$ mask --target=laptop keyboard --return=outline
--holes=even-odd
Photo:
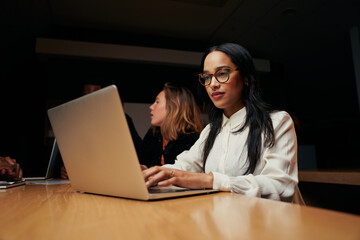
[[[152,187],[148,189],[149,193],[165,193],[176,192],[180,192],[190,190],[187,188],[182,188],[173,186],[167,187],[162,187],[154,186],[156,187]]]

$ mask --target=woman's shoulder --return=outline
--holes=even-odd
[[[278,110],[271,113],[270,116],[272,120],[274,128],[285,123],[293,124],[293,120],[290,114],[286,111],[282,110]]]
[[[287,118],[291,118],[290,114],[287,111],[283,110],[278,110],[271,112],[270,115],[272,119],[278,119]]]

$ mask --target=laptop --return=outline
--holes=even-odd
[[[25,185],[25,180],[18,180],[14,181],[0,181],[0,190],[3,189],[11,188],[23,185]]]
[[[151,190],[146,187],[135,148],[127,122],[120,97],[116,85],[111,85],[48,110],[48,116],[58,144],[59,149],[67,171],[72,188],[76,191],[84,193],[88,193],[118,197],[141,200],[148,200],[169,198],[214,192],[218,190],[208,189],[193,190],[184,188],[172,187],[158,187],[154,188],[155,193],[150,192]]]
[[[49,159],[49,160],[45,175],[44,176],[30,177],[24,177],[23,179],[26,181],[34,181],[45,180],[53,178],[59,178],[60,176],[60,169],[62,164],[62,160],[57,143],[56,139],[54,139],[51,152]]]

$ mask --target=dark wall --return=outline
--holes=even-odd
[[[82,91],[83,85],[91,83],[95,84],[99,84],[103,86],[113,84],[117,85],[122,101],[127,102],[152,103],[155,99],[156,95],[161,91],[165,82],[173,82],[189,88],[195,91],[197,84],[197,80],[196,75],[200,69],[183,67],[149,64],[145,63],[117,62],[75,59],[67,58],[63,59],[51,59],[44,62],[43,66],[46,70],[46,73],[49,80],[47,95],[48,99],[72,99],[81,95]]]
[[[286,82],[291,90],[288,99],[292,109],[298,116],[300,123],[298,131],[299,142],[303,144],[311,144],[316,146],[317,167],[323,169],[332,169],[336,168],[343,169],[351,169],[360,168],[360,163],[357,150],[360,145],[360,141],[358,137],[360,133],[360,116],[357,92],[352,55],[349,32],[345,30],[341,36],[334,36],[337,40],[336,44],[332,46],[328,46],[325,38],[321,41],[315,39],[309,46],[307,51],[304,51],[302,55],[291,57],[284,65]]]
[[[307,206],[323,208],[328,209],[360,215],[359,201],[360,203],[360,186],[356,185],[334,184],[323,183],[299,182],[299,188],[302,194],[304,200]]]
[[[47,80],[43,74],[34,54],[31,54],[21,59],[5,72],[3,71],[1,75],[1,91],[2,101],[0,101],[1,116],[0,133],[0,156],[10,156],[16,159],[21,165],[25,174],[37,175],[42,173],[46,166],[47,162],[43,159],[49,155],[47,150],[44,146],[44,134],[45,116]]]
[[[97,83],[103,86],[114,84],[118,87],[123,102],[151,103],[166,81],[172,81],[188,87],[192,90],[200,105],[202,101],[197,93],[197,82],[196,75],[200,69],[174,66],[157,65],[133,62],[107,61],[64,57],[44,56],[35,54],[35,35],[14,37],[13,41],[8,40],[2,47],[6,61],[1,67],[1,92],[5,99],[1,103],[1,137],[0,155],[9,155],[17,158],[24,168],[25,176],[44,171],[49,152],[49,145],[45,139],[47,119],[46,110],[51,106],[79,97],[82,93],[82,86],[87,83]],[[271,73],[260,73],[260,80],[265,99],[274,105],[279,106],[290,112],[298,123],[297,132],[299,144],[314,145],[316,149],[316,167],[321,168],[342,168],[349,169],[360,168],[360,165],[356,151],[360,144],[358,140],[360,121],[350,44],[348,34],[345,30],[343,35],[336,46],[315,45],[301,56],[287,56],[283,62],[271,62]],[[54,28],[46,34],[42,33],[38,36],[65,38],[74,36],[75,40],[89,40],[115,43],[117,38],[119,44],[141,44],[140,38],[145,46],[198,51],[204,51],[212,42],[195,42],[149,36],[123,38],[120,36],[112,38],[110,33],[86,32]],[[263,56],[253,56],[259,59]]]

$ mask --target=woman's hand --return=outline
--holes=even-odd
[[[149,168],[145,165],[140,165],[142,171],[147,169]]]
[[[154,185],[163,186],[175,185],[181,187],[193,189],[197,189],[212,188],[213,186],[213,174],[211,173],[208,174],[204,173],[197,173],[168,168],[157,166],[156,166],[143,170],[144,179],[145,179],[147,188]]]

